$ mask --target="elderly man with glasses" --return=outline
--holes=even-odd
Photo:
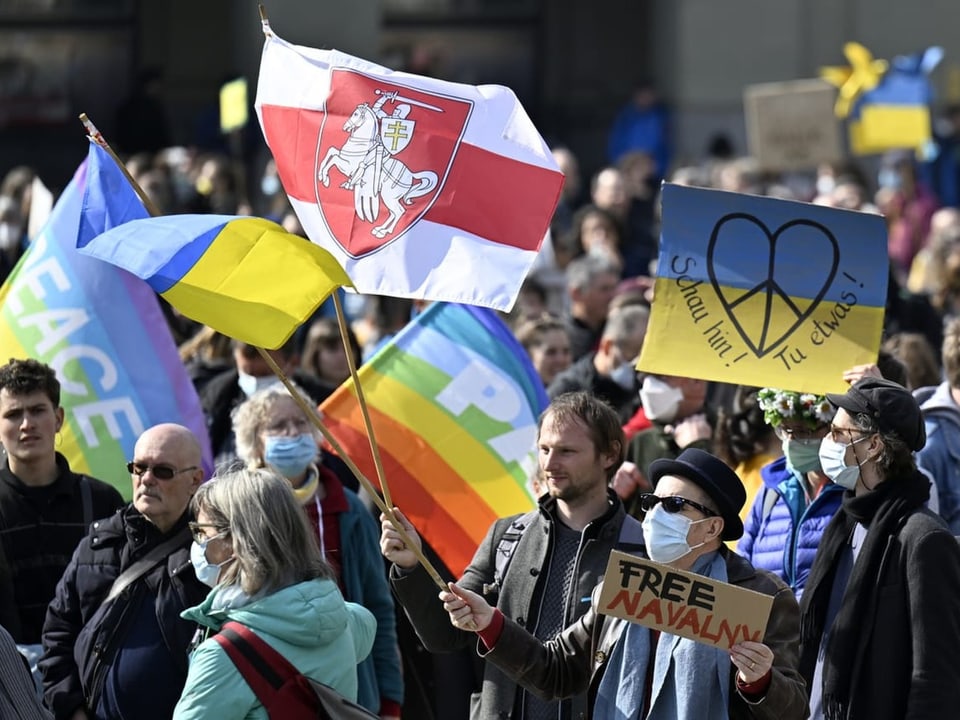
[[[95,523],[77,549],[59,584],[43,628],[44,657],[40,660],[46,701],[58,719],[108,718],[170,719],[187,675],[187,652],[195,627],[180,617],[182,611],[203,601],[209,589],[196,579],[190,557],[189,502],[204,478],[200,444],[188,428],[173,424],[162,424],[147,429],[138,440],[127,468],[132,477],[133,501],[110,518]]]
[[[647,552],[652,560],[774,597],[773,605],[763,642],[742,641],[726,651],[597,613],[595,606],[579,621],[567,627],[554,641],[542,642],[490,606],[480,596],[455,586],[440,595],[455,627],[477,631],[483,656],[515,678],[525,687],[547,698],[589,691],[592,720],[755,718],[787,720],[807,718],[807,695],[798,670],[799,608],[790,588],[772,574],[752,567],[746,560],[728,551],[723,541],[737,539],[744,529],[738,514],[746,498],[740,478],[716,456],[691,447],[672,460],[663,459],[653,462],[648,470],[655,491],[639,497]]]

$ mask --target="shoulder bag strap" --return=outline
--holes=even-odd
[[[138,580],[167,558],[171,552],[184,544],[190,537],[189,528],[185,526],[173,537],[156,546],[143,557],[132,564],[116,578],[104,602],[110,602],[123,592],[127,587]]]
[[[287,680],[300,674],[298,670],[284,657],[242,624],[232,621],[224,624],[219,633],[212,637],[222,647],[264,707],[271,707],[274,696]]]

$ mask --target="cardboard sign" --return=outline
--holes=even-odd
[[[762,642],[773,603],[773,597],[617,551],[611,551],[598,604],[599,613],[624,619],[651,628],[723,649],[727,649],[744,640]]]
[[[882,331],[889,271],[886,224],[881,216],[765,197],[665,184],[662,191],[662,228],[651,318],[638,366],[644,372],[814,393],[844,392],[848,386],[841,377],[845,368],[876,361]]]
[[[763,169],[780,171],[814,169],[818,164],[838,162],[844,159],[840,125],[834,113],[836,90],[825,81],[812,79],[747,86],[744,92],[744,106],[749,150]]]
[[[244,77],[225,83],[221,88],[219,97],[220,101],[220,114],[221,130],[224,134],[244,128],[248,121],[247,81]]]

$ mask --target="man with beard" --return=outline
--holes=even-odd
[[[619,417],[613,409],[584,391],[559,395],[540,417],[538,432],[538,458],[546,488],[536,511],[495,521],[458,583],[473,590],[540,639],[551,640],[562,628],[578,619],[589,608],[591,591],[602,576],[611,548],[641,552],[642,536],[638,521],[625,515],[622,505],[607,484],[623,460],[624,440]],[[432,652],[446,652],[475,647],[475,634],[453,628],[437,596],[437,589],[389,521],[382,516],[381,551],[392,564],[389,577],[396,595],[425,647]],[[546,702],[518,687],[515,680],[488,663],[484,669],[483,690],[471,699],[471,720],[495,720],[507,716],[528,720],[581,718],[587,707],[584,695],[561,702]],[[397,512],[413,542],[420,542],[413,527]]]

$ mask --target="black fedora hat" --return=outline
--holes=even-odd
[[[659,459],[650,464],[649,476],[654,487],[661,478],[666,475],[677,476],[695,483],[714,501],[724,521],[723,540],[736,540],[742,536],[744,529],[739,513],[746,500],[746,492],[742,482],[737,474],[719,458],[700,449],[687,448],[675,459]]]

